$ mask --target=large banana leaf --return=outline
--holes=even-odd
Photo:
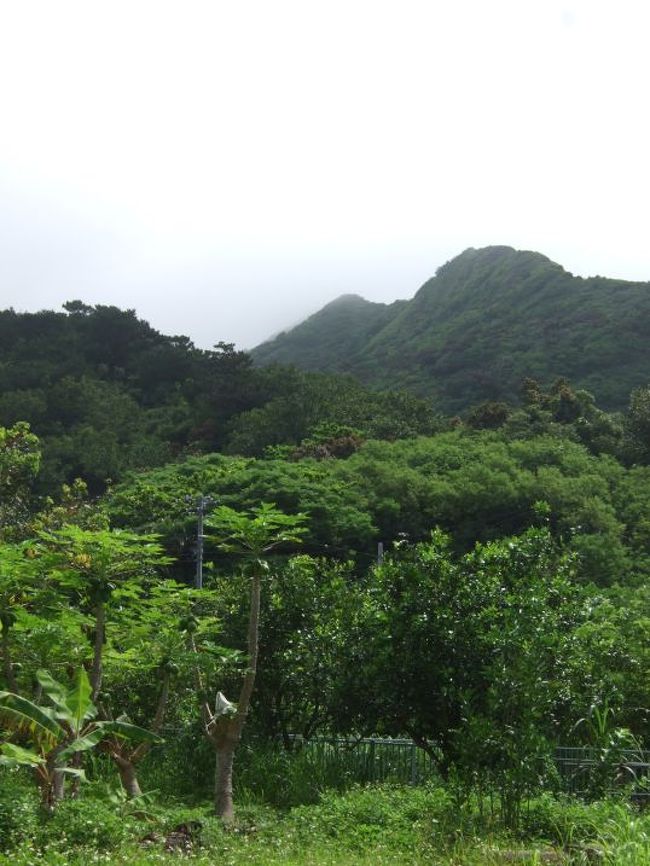
[[[57,771],[67,775],[73,776],[83,781],[87,781],[84,769],[80,768],[68,767],[59,767]]]
[[[92,691],[87,674],[84,668],[80,667],[77,674],[75,683],[72,689],[68,689],[56,680],[46,670],[37,670],[36,677],[43,690],[54,703],[56,715],[69,724],[75,734],[79,733],[85,721],[93,718],[96,714],[96,708],[90,699]]]
[[[40,707],[27,699],[11,692],[0,692],[0,717],[15,731],[28,733],[39,743],[44,742],[50,744],[57,743],[64,735],[64,730],[47,709]]]
[[[45,670],[40,669],[36,671],[36,678],[45,693],[53,703],[57,712],[65,717],[68,713],[67,700],[68,691],[65,686],[53,678],[49,672]]]
[[[84,736],[75,739],[59,753],[59,759],[63,764],[72,757],[75,753],[80,752],[87,751],[93,748],[103,739],[108,735],[104,729],[99,726]]]
[[[152,732],[119,718],[118,720],[102,721],[96,723],[97,727],[103,731],[105,737],[110,735],[136,742],[162,743],[165,740]]]
[[[141,742],[158,743],[163,742],[162,738],[151,732],[125,721],[119,720],[101,721],[94,723],[93,729],[85,735],[74,740],[60,752],[59,759],[64,762],[70,759],[74,753],[86,751],[95,747],[100,741],[109,737],[116,737],[135,742]]]
[[[10,768],[15,768],[21,766],[29,766],[33,767],[41,765],[45,763],[45,759],[36,753],[11,743],[3,743],[0,747],[0,765]]]
[[[97,711],[91,700],[92,690],[86,670],[80,665],[73,689],[68,693],[67,704],[71,713],[75,732],[80,732],[84,722],[95,717]]]

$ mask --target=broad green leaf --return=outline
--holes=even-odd
[[[80,752],[87,751],[93,748],[103,739],[107,736],[106,731],[102,728],[97,728],[84,736],[76,738],[64,749],[59,753],[59,759],[64,762],[70,759],[75,753]]]
[[[97,722],[97,728],[104,732],[104,736],[110,735],[136,742],[142,742],[161,743],[165,740],[152,732],[131,723],[119,719],[114,721],[105,721]]]
[[[85,772],[82,768],[66,767],[61,767],[56,769],[62,773],[68,775],[78,778],[83,781],[87,781],[87,776],[86,778]]]
[[[0,765],[10,768],[14,768],[20,766],[38,766],[46,762],[43,757],[34,752],[17,745],[10,743],[3,743],[0,749]]]
[[[76,734],[80,731],[84,721],[96,715],[96,709],[90,699],[91,689],[87,673],[84,668],[80,667],[77,673],[75,684],[72,689],[67,689],[44,670],[37,671],[36,676],[44,691],[55,705],[57,716],[68,723]]]
[[[91,700],[92,690],[87,673],[84,667],[81,665],[78,671],[74,688],[68,694],[66,702],[72,718],[75,732],[79,732],[85,720],[95,717],[97,710]]]
[[[65,686],[53,678],[49,672],[42,669],[36,670],[36,678],[45,693],[55,705],[58,714],[67,719],[70,711],[67,702],[68,691]]]
[[[64,735],[64,731],[57,721],[49,714],[47,710],[20,696],[10,692],[0,692],[0,718],[4,719],[14,731],[19,732],[27,731],[39,742],[44,741],[50,743],[55,743]]]

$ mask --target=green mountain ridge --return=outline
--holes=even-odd
[[[562,375],[594,393],[604,406],[614,409],[625,406],[631,389],[647,384],[650,367],[650,284],[599,277],[576,277],[540,253],[496,246],[479,249],[470,248],[441,267],[409,301],[397,301],[389,305],[368,302],[356,295],[343,295],[293,329],[252,350],[256,364],[289,363],[310,370],[349,372],[376,388],[405,388],[433,399],[444,411],[459,411],[484,399],[515,399],[523,379],[530,376],[546,383]]]
[[[408,302],[397,301],[389,305],[367,301],[357,294],[343,294],[294,328],[279,334],[272,340],[259,346],[251,353],[259,364],[276,363],[293,363],[296,357],[301,358],[297,365],[306,370],[338,372],[347,370],[353,357],[362,345],[368,342],[388,324]],[[327,358],[327,366],[323,366],[322,361],[324,354]]]

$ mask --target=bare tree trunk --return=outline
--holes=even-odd
[[[127,743],[119,741],[107,741],[104,749],[116,763],[120,777],[121,783],[129,799],[141,796],[142,793],[137,776],[137,765],[147,755],[151,748],[151,743],[147,741],[142,742],[135,749],[130,749]],[[155,716],[150,729],[153,733],[159,734],[163,726],[170,692],[170,674],[165,671],[163,678]]]
[[[236,718],[239,736],[244,725],[248,711],[255,681],[257,666],[259,643],[259,628],[261,593],[261,575],[256,573],[252,578],[249,621],[248,634],[248,667],[240,693]]]
[[[234,755],[238,740],[231,739],[226,737],[216,748],[215,783],[214,805],[217,816],[221,818],[224,823],[231,823],[234,818],[233,793],[233,769]]]
[[[2,645],[3,667],[3,672],[7,689],[15,693],[19,692],[12,664],[10,638],[10,630],[11,626],[2,617],[2,635],[1,639]]]
[[[135,765],[125,757],[113,755],[117,764],[120,777],[121,783],[129,799],[135,798],[141,796],[142,792],[138,782]]]
[[[65,774],[60,770],[55,770],[52,784],[53,794],[53,800],[57,802],[64,799],[65,791]]]
[[[102,662],[105,626],[105,609],[104,602],[100,601],[96,603],[95,614],[95,633],[93,661],[91,671],[90,682],[92,689],[91,699],[95,702],[101,689],[103,674],[103,667]]]

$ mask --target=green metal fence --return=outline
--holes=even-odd
[[[266,743],[266,748],[274,749],[289,762],[298,759],[307,767],[312,767],[315,777],[339,784],[349,782],[387,782],[416,785],[435,778],[438,774],[435,760],[410,739],[370,737],[363,738],[318,736],[306,740],[295,734],[292,754],[287,754],[279,743]],[[633,800],[650,802],[650,750],[623,750],[606,753],[596,748],[563,746],[555,748],[553,755],[559,789],[567,793],[579,795],[594,792],[594,779],[606,790],[613,790],[624,785],[633,785]],[[196,778],[202,777],[202,769],[213,760],[213,752],[198,730],[169,728],[164,731],[167,742],[153,750],[151,765],[160,764],[162,773],[166,757],[177,751],[182,757],[181,764],[187,767],[188,785],[196,786]],[[239,759],[240,774],[246,757],[243,753]],[[253,741],[249,746],[252,755],[258,751]],[[172,763],[177,767],[180,761],[177,755]],[[159,784],[157,779],[153,779],[154,787]]]
[[[319,737],[304,741],[298,735],[294,739],[299,748],[306,750],[315,763],[333,763],[337,758],[356,779],[366,781],[392,781],[411,784],[419,784],[436,775],[436,762],[410,739],[392,738],[361,738]],[[562,790],[568,793],[583,794],[589,790],[596,773],[600,773],[607,788],[633,784],[635,790],[633,796],[638,800],[650,798],[650,752],[639,750],[620,750],[604,756],[602,750],[586,747],[556,747],[553,756]]]
[[[650,752],[641,749],[627,750],[605,751],[601,749],[585,747],[557,747],[554,752],[554,759],[561,781],[563,789],[569,793],[582,794],[589,790],[596,775],[600,775],[604,786],[611,789],[627,785],[633,785],[632,799],[643,801],[650,799]]]
[[[431,756],[419,748],[411,739],[387,738],[359,738],[321,737],[304,740],[298,736],[293,736],[295,746],[307,752],[316,763],[331,763],[338,758],[349,774],[359,781],[391,781],[404,784],[420,784],[435,775],[435,763]]]

